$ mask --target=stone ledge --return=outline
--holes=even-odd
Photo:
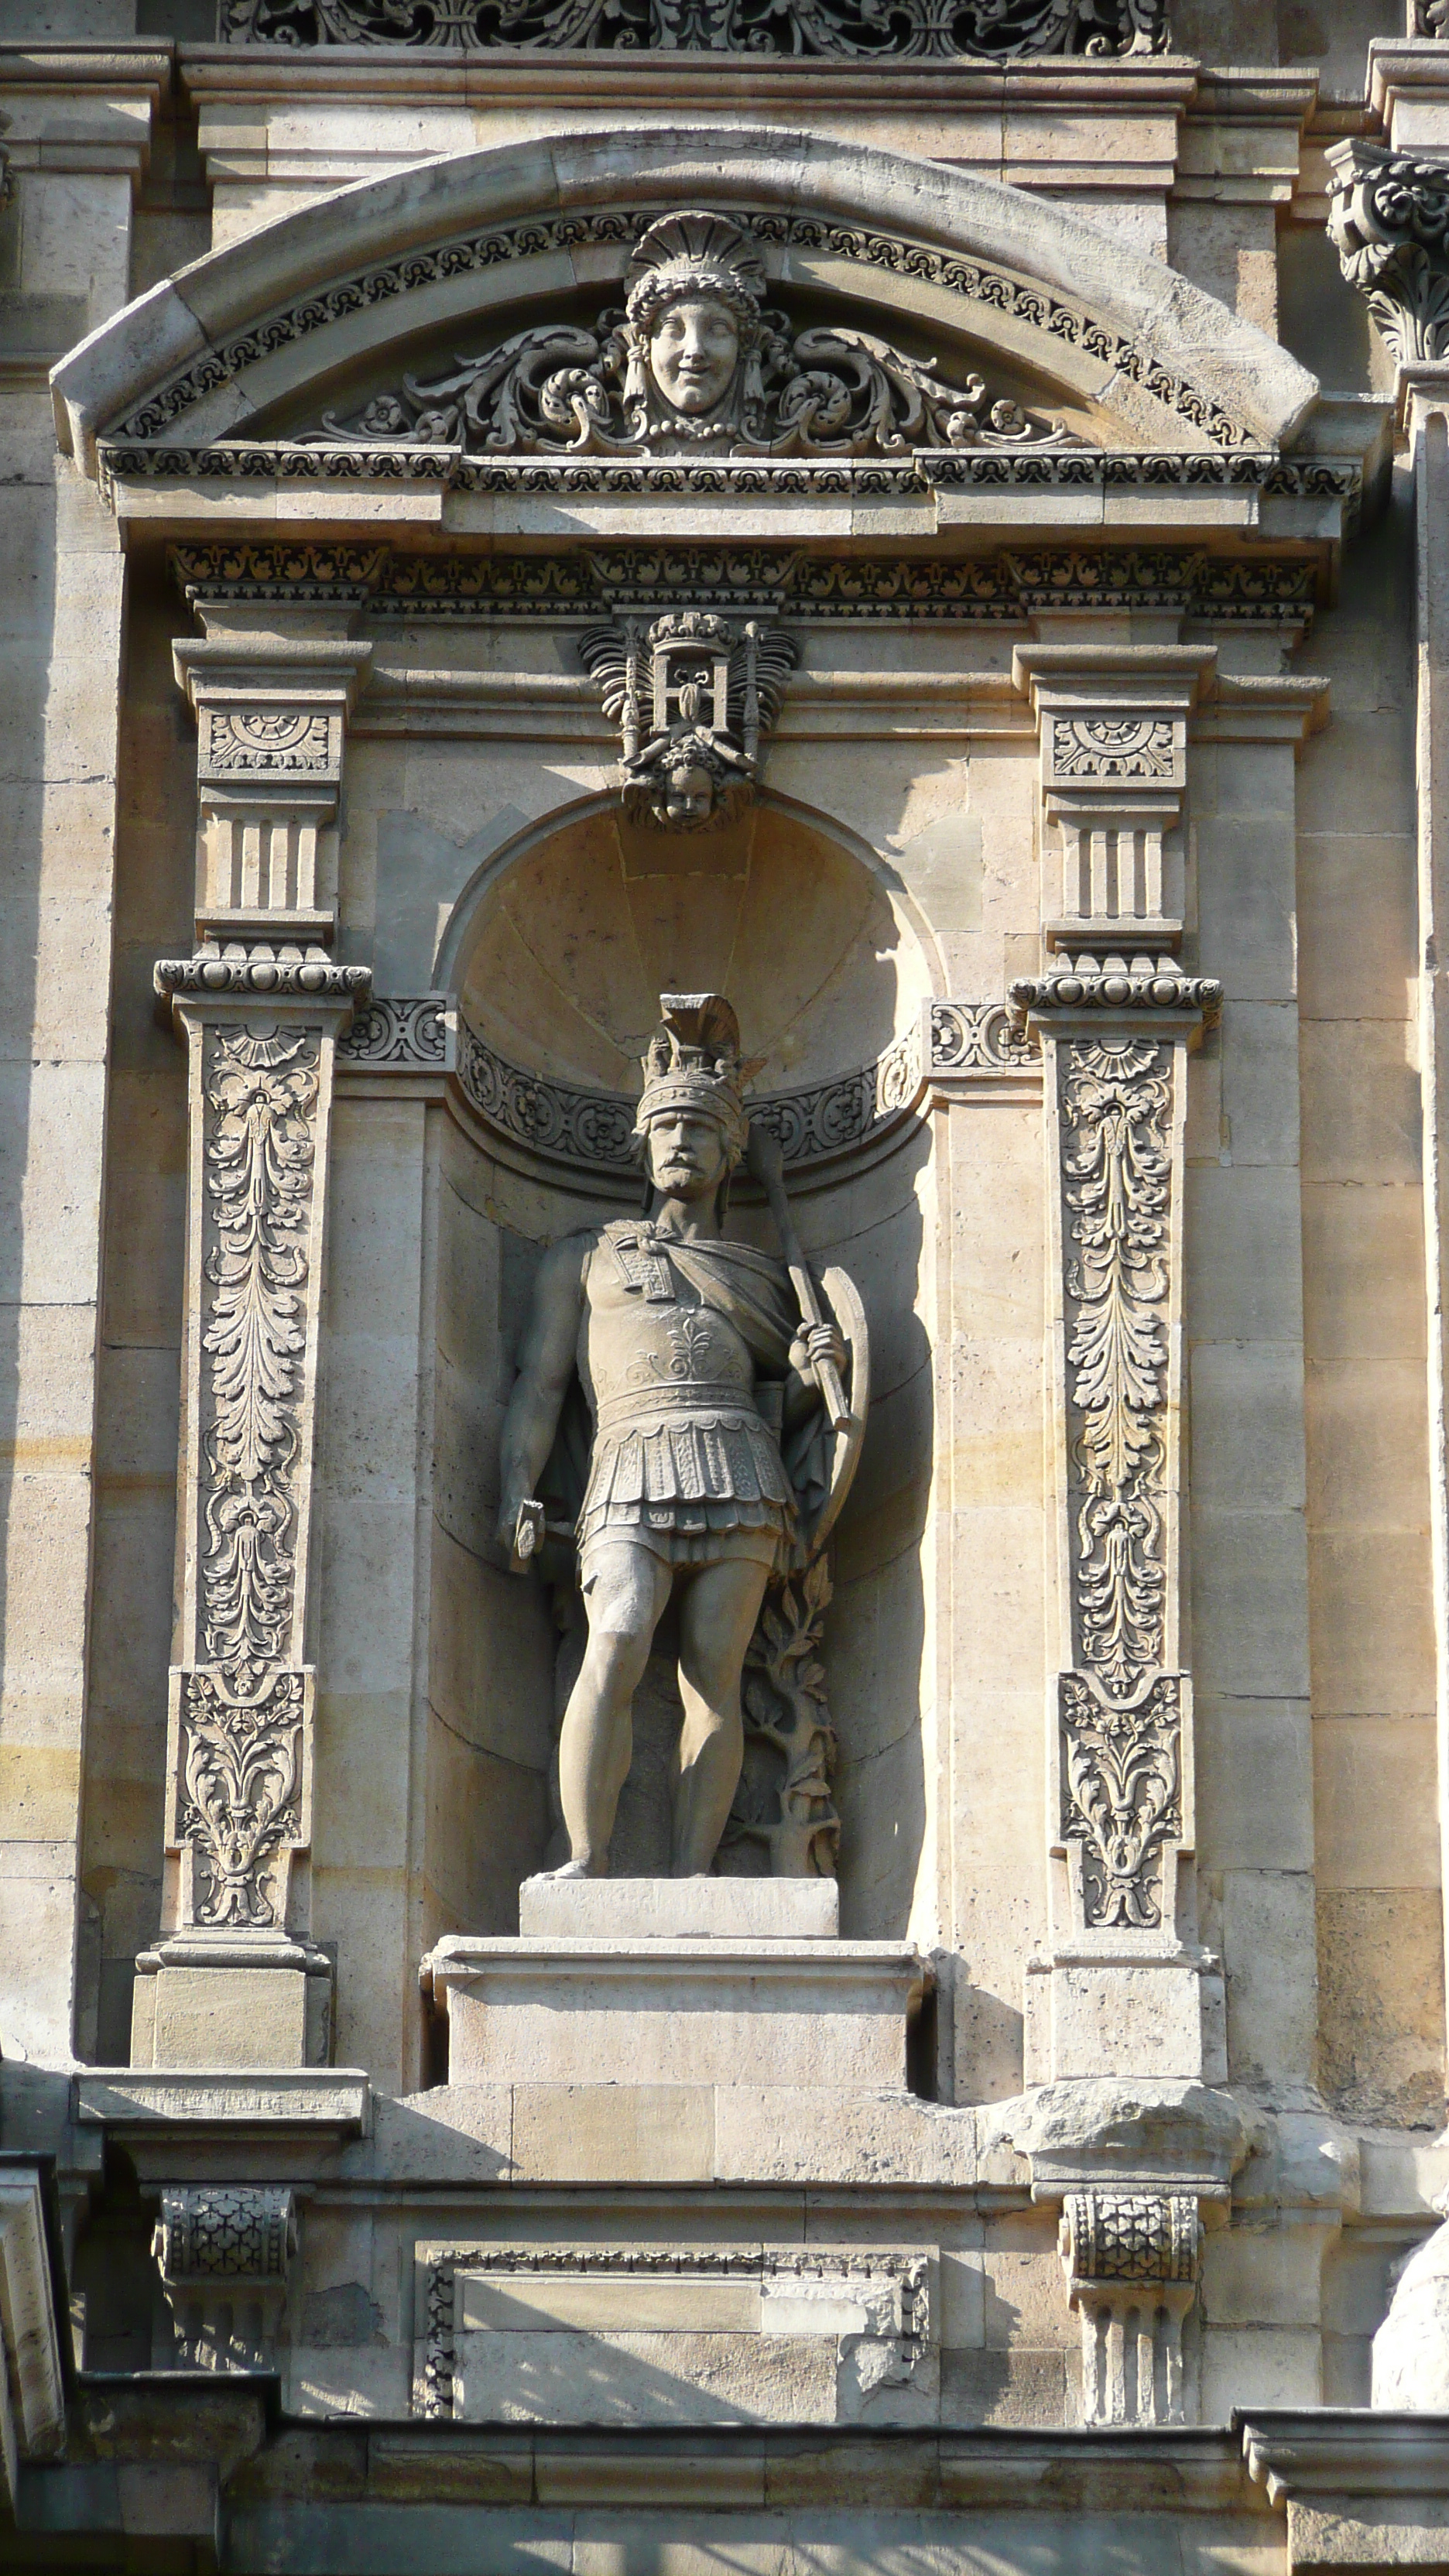
[[[228,2133],[283,2128],[330,2132],[338,2136],[365,2136],[370,2124],[371,2086],[363,2070],[196,2071],[172,2068],[142,2071],[116,2070],[74,2078],[74,2116],[82,2126],[100,2126],[126,2133],[220,2129]]]

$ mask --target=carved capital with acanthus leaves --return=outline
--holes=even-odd
[[[1366,296],[1371,314],[1394,358],[1401,363],[1431,362],[1449,355],[1449,154],[1408,153],[1358,136],[1331,146],[1327,156],[1332,178],[1327,228],[1345,277]]]

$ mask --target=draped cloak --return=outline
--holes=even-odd
[[[787,1429],[781,1421],[791,1346],[802,1325],[788,1271],[779,1260],[740,1242],[663,1235],[641,1220],[615,1220],[592,1237],[584,1275],[585,1309],[579,1337],[578,1364],[543,1480],[543,1494],[559,1517],[575,1517],[579,1553],[611,1534],[644,1544],[673,1564],[705,1564],[746,1552],[782,1571],[795,1559],[800,1525],[810,1528],[829,1484],[829,1434],[818,1402]]]

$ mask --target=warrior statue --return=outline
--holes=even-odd
[[[781,1186],[778,1145],[745,1114],[738,1021],[721,996],[667,996],[646,1058],[634,1140],[646,1173],[645,1213],[564,1238],[544,1258],[502,1441],[500,1539],[521,1571],[545,1533],[545,1495],[566,1493],[571,1428],[589,1463],[574,1535],[588,1644],[561,1726],[559,1791],[571,1854],[559,1875],[602,1875],[632,1751],[631,1706],[670,1595],[678,1591],[680,1692],[684,1713],[672,1849],[675,1876],[708,1872],[732,1805],[742,1764],[741,1673],[767,1586],[816,1552],[843,1499],[861,1442],[868,1361],[860,1303],[843,1272],[827,1272],[824,1289],[847,1328],[843,1335],[802,1260]],[[731,1175],[747,1153],[784,1236],[785,1262],[721,1235]]]

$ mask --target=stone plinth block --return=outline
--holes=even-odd
[[[520,1890],[519,1925],[523,1939],[574,1938],[631,1941],[642,1939],[836,1939],[839,1929],[839,1890],[834,1879],[641,1878],[564,1879],[542,1874],[524,1881]]]
[[[1221,2079],[1222,1978],[1217,1960],[1208,1953],[1188,1950],[1094,1950],[1087,1942],[1059,1950],[1052,1959],[1029,1962],[1026,1985],[1028,2083],[1113,2076],[1212,2083]]]
[[[133,2000],[131,2058],[137,2068],[234,2069],[301,2068],[325,2064],[330,2052],[332,1962],[322,1951],[281,1938],[192,1934],[173,1935],[154,1951],[139,1954]]]
[[[442,1941],[424,1964],[424,1978],[447,2004],[452,2083],[663,2083],[904,2087],[907,2028],[928,1981],[925,1963],[908,1944],[774,1939],[472,1939],[455,1936]]]

